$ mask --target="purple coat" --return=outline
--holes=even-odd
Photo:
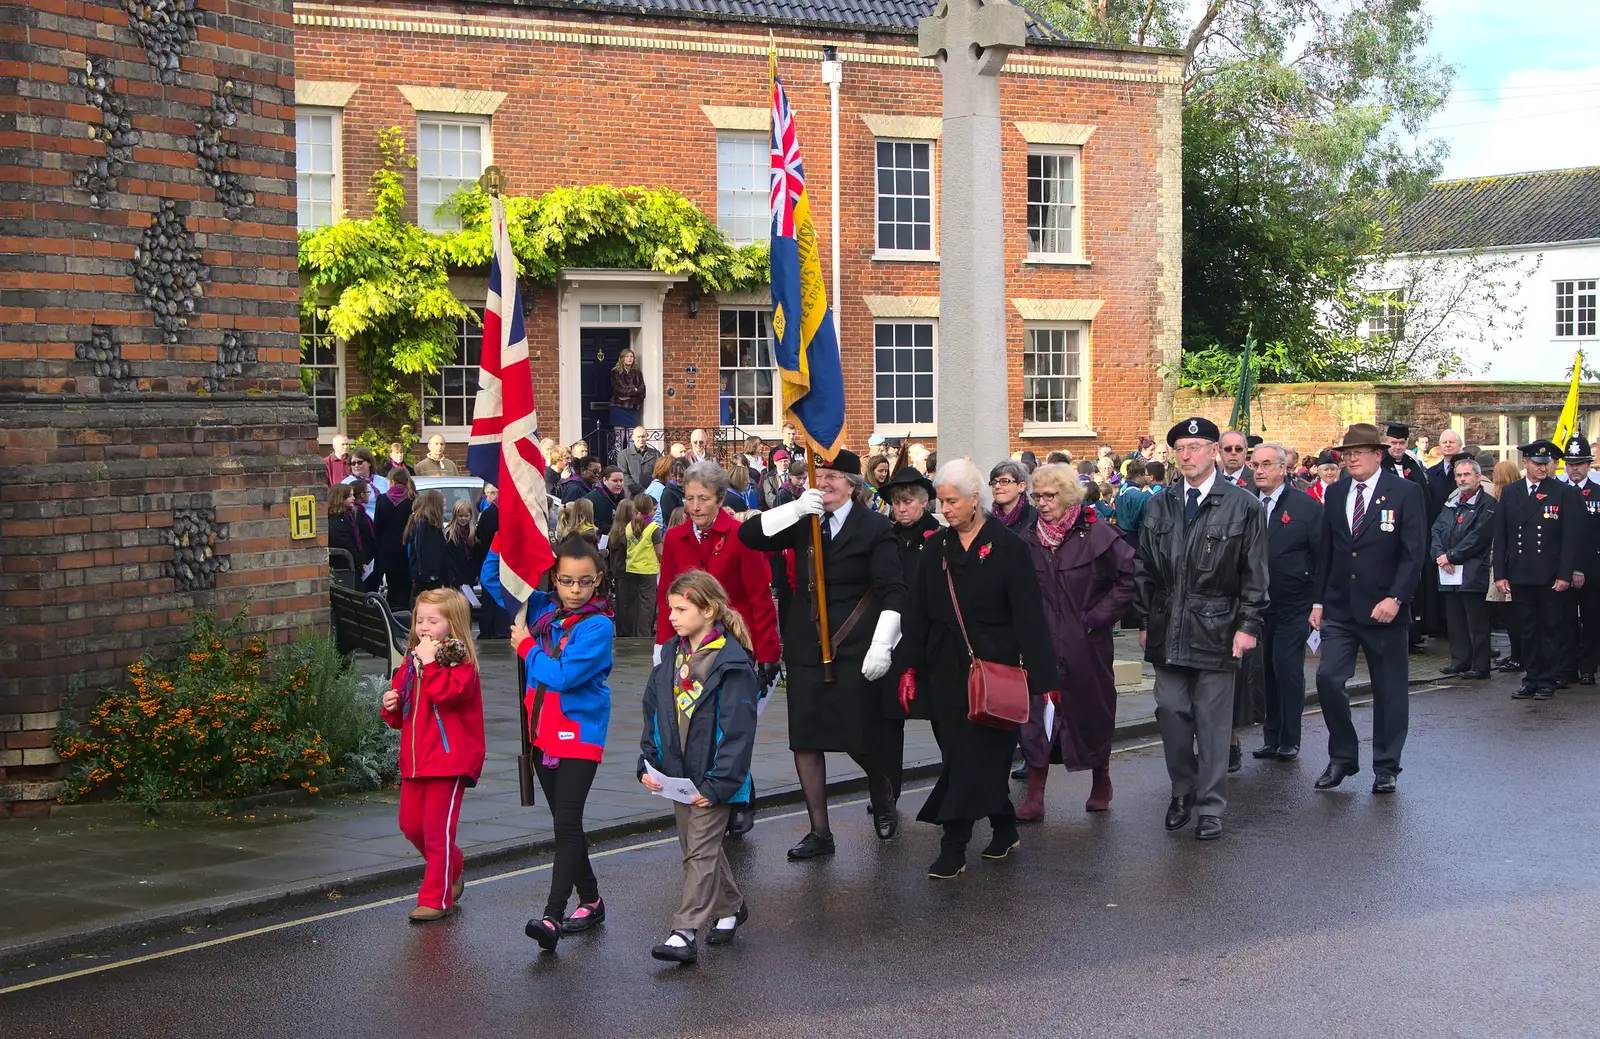
[[[1043,701],[1036,697],[1031,720],[1023,726],[1021,741],[1026,762],[1036,768],[1057,760],[1073,771],[1107,766],[1115,727],[1116,709],[1112,628],[1130,608],[1134,593],[1132,549],[1111,524],[1085,521],[1092,513],[1087,508],[1054,552],[1042,546],[1035,526],[1023,532],[1037,572],[1061,682],[1061,701],[1048,739],[1043,730]]]

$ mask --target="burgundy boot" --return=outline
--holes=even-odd
[[[1103,766],[1093,769],[1093,781],[1090,795],[1085,804],[1085,810],[1089,812],[1104,811],[1108,809],[1112,798],[1112,785],[1110,779],[1108,766]]]
[[[1016,810],[1015,815],[1018,822],[1028,823],[1041,821],[1044,817],[1044,797],[1048,772],[1046,767],[1037,768],[1029,767],[1028,772],[1026,797]]]

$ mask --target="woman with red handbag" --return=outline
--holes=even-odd
[[[1035,568],[1027,545],[988,512],[982,476],[972,462],[962,458],[941,466],[934,480],[941,511],[950,527],[932,536],[908,596],[903,647],[908,668],[899,681],[902,706],[908,709],[914,700],[931,722],[944,759],[940,777],[917,819],[944,826],[940,854],[927,872],[934,879],[950,879],[962,873],[975,820],[988,817],[994,834],[982,857],[1002,860],[1020,845],[1008,774],[1032,695],[1059,700],[1056,662]]]

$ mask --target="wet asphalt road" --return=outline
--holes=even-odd
[[[680,879],[675,840],[612,846],[595,863],[611,916],[599,933],[566,939],[555,956],[540,956],[521,928],[544,894],[547,872],[473,876],[461,913],[440,925],[407,926],[408,899],[0,996],[6,1036],[585,1036],[1560,1036],[1600,1035],[1600,863],[1595,832],[1600,819],[1600,694],[1577,688],[1548,703],[1511,702],[1507,680],[1416,693],[1398,797],[1374,798],[1368,770],[1329,795],[1310,789],[1324,762],[1320,717],[1307,718],[1305,759],[1293,764],[1247,762],[1231,785],[1227,838],[1207,845],[1160,827],[1168,790],[1158,748],[1118,754],[1113,810],[1098,817],[1082,812],[1088,776],[1053,772],[1046,823],[1025,829],[1022,850],[1001,864],[977,859],[988,828],[980,824],[965,876],[942,884],[922,875],[936,852],[937,830],[911,821],[922,795],[907,790],[902,838],[880,845],[858,801],[833,812],[840,853],[830,861],[790,865],[782,852],[805,831],[803,817],[769,812],[732,858],[753,914],[734,946],[706,950],[693,968],[656,964],[647,949],[664,935]],[[0,979],[0,988],[99,962],[83,961]],[[303,919],[327,909],[312,909],[235,927],[232,932]],[[180,944],[167,941],[125,951],[131,957]]]

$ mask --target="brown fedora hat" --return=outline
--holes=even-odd
[[[1377,426],[1369,423],[1357,423],[1348,427],[1347,431],[1341,443],[1335,446],[1339,450],[1361,447],[1381,449],[1386,449],[1387,445],[1382,440],[1381,433]]]

